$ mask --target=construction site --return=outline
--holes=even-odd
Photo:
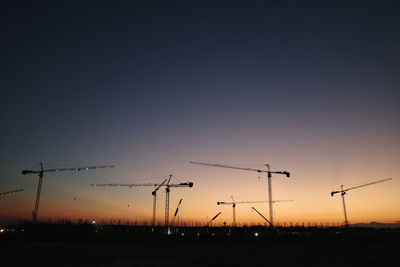
[[[400,240],[400,33],[400,0],[307,1],[183,0],[42,1],[3,1],[1,7],[1,87],[2,91],[0,145],[0,266],[292,266],[400,266],[398,255]]]
[[[169,235],[165,235],[165,227],[114,225],[101,225],[85,224],[81,225],[65,224],[20,224],[10,232],[0,235],[0,254],[3,266],[111,266],[237,266],[262,265],[267,261],[271,264],[278,264],[282,266],[322,266],[366,266],[389,265],[398,262],[396,254],[400,237],[400,229],[390,229],[327,227],[278,227],[279,234],[268,227],[260,226],[235,228],[227,227],[182,227],[172,228]]]
[[[167,264],[173,266],[201,266],[205,265],[218,266],[222,265],[243,266],[262,264],[266,261],[262,255],[266,255],[271,264],[320,266],[322,260],[326,266],[373,266],[396,262],[395,252],[400,238],[400,228],[374,227],[350,225],[347,215],[345,196],[348,191],[386,182],[393,178],[388,178],[346,188],[342,185],[339,190],[330,192],[331,197],[339,193],[342,198],[344,220],[342,224],[298,225],[282,225],[274,222],[274,204],[282,202],[291,202],[295,200],[273,200],[272,195],[272,176],[282,175],[286,178],[292,178],[289,171],[272,170],[267,163],[265,169],[261,169],[200,162],[189,162],[192,164],[254,172],[260,175],[266,172],[268,200],[248,201],[236,201],[234,195],[230,197],[231,201],[216,201],[216,207],[225,206],[233,208],[231,220],[221,222],[216,220],[222,214],[222,210],[209,217],[206,222],[191,222],[179,221],[179,212],[184,199],[180,198],[174,212],[170,214],[170,191],[180,188],[190,189],[196,185],[191,181],[175,183],[171,182],[173,174],[157,183],[113,183],[91,184],[91,188],[121,188],[152,187],[152,218],[150,223],[137,221],[125,222],[120,220],[100,221],[58,219],[57,221],[40,220],[39,211],[44,174],[49,173],[75,172],[115,168],[114,164],[82,167],[45,169],[41,162],[39,170],[23,170],[22,175],[35,174],[39,177],[32,219],[0,227],[0,256],[7,266],[37,266],[65,265],[82,266],[92,265],[101,266],[124,266],[133,264],[139,266],[158,266]],[[262,219],[263,224],[245,225],[236,222],[236,205],[246,205],[257,216]],[[164,192],[164,221],[157,220],[157,195],[161,188]],[[269,214],[263,214],[253,205],[267,205]],[[25,189],[17,189],[0,193],[3,196],[21,193]],[[16,260],[21,249],[25,251],[23,259]]]

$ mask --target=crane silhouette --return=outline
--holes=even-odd
[[[153,186],[156,188],[152,191],[153,199],[153,217],[152,221],[153,227],[155,226],[156,208],[156,200],[157,192],[161,187],[165,187],[166,198],[165,207],[165,227],[169,228],[168,227],[169,219],[169,200],[170,188],[187,187],[193,187],[193,182],[186,182],[174,184],[170,184],[170,181],[173,175],[169,175],[169,178],[164,180],[162,183],[117,183],[95,184],[91,184],[91,186],[126,186],[130,188],[131,187],[144,186]]]
[[[330,193],[332,197],[336,194],[339,193],[341,194],[342,198],[342,202],[344,211],[344,215],[345,221],[344,220],[345,226],[348,226],[349,224],[347,216],[346,206],[345,199],[345,195],[346,195],[348,191],[375,184],[387,181],[393,179],[391,178],[386,178],[388,179],[384,179],[368,183],[352,187],[345,189],[344,189],[342,184],[341,186],[341,190],[337,191],[333,191]]]
[[[267,169],[268,170],[251,168],[232,166],[220,164],[214,164],[210,163],[198,162],[190,161],[191,164],[203,165],[208,166],[226,168],[241,170],[258,172],[259,174],[263,173],[267,173],[268,181],[268,195],[269,199],[268,201],[269,207],[270,221],[272,225],[273,223],[273,202],[274,204],[272,197],[272,184],[271,177],[272,179],[272,174],[279,174],[284,175],[288,178],[290,178],[290,173],[286,171],[271,171],[270,166],[269,164],[266,164]]]
[[[40,170],[22,170],[22,174],[24,175],[29,174],[37,174],[39,177],[39,179],[37,191],[35,205],[34,211],[32,212],[33,220],[35,223],[37,220],[41,191],[44,173],[51,172],[55,172],[74,171],[89,170],[96,169],[113,168],[116,166],[112,165],[107,165],[93,166],[81,167],[63,168],[45,169],[43,168],[43,164],[41,161],[40,166]]]
[[[238,204],[246,204],[263,203],[268,203],[268,201],[235,201],[233,197],[234,196],[231,196],[232,200],[232,202],[217,202],[217,205],[232,205],[233,213],[233,222],[232,227],[235,227],[236,225],[236,211],[235,211],[237,203]],[[292,200],[274,200],[273,203],[280,202],[285,202],[294,201]]]

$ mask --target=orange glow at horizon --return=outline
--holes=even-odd
[[[152,218],[152,187],[91,187],[85,183],[75,188],[66,182],[60,187],[60,182],[55,179],[45,179],[39,211],[39,220],[45,221],[49,219],[56,220],[60,218],[76,220],[80,219],[101,222],[117,221],[151,225]],[[185,168],[188,172],[198,174],[192,179],[184,179],[180,177],[180,182],[194,181],[194,188],[171,188],[170,199],[170,222],[180,198],[184,199],[175,222],[203,225],[221,210],[222,214],[212,223],[215,225],[232,224],[232,205],[216,205],[217,201],[231,202],[231,195],[235,197],[235,201],[267,201],[267,184],[265,174],[258,179],[258,173],[189,165]],[[277,175],[272,177],[273,200],[293,200],[293,202],[278,202],[274,204],[274,220],[276,225],[305,224],[343,224],[344,219],[342,203],[340,193],[331,198],[330,191],[339,189],[339,185],[347,180],[344,175],[339,175],[340,179],[318,183],[318,176],[310,180],[310,174],[303,173],[304,169],[292,172],[291,178],[285,178]],[[400,180],[393,180],[348,192],[345,196],[349,223],[367,223],[372,221],[385,222],[392,222],[399,221],[399,208],[397,190]],[[1,218],[31,219],[36,189],[34,185],[26,195],[13,195],[2,199],[0,203],[2,207]],[[237,204],[236,209],[236,219],[237,225],[265,225],[266,223],[260,216],[251,210],[252,205],[269,219],[268,203],[257,203],[253,204]],[[157,196],[157,224],[164,225],[164,218],[165,190],[161,188]],[[347,176],[352,177],[351,186],[373,181],[375,179],[363,179],[367,174],[360,173],[356,174],[351,170],[347,170]],[[36,178],[32,180],[33,185],[37,182]],[[9,210],[10,205],[15,208]]]
[[[273,204],[274,223],[278,225],[303,224],[343,224],[345,220],[341,195],[330,192],[388,178],[393,180],[352,190],[345,195],[348,224],[378,222],[385,223],[400,222],[400,26],[399,5],[393,1],[377,1],[373,4],[355,2],[300,5],[271,4],[267,1],[252,1],[226,4],[221,2],[183,1],[174,4],[164,1],[160,3],[127,1],[123,4],[100,3],[90,9],[79,6],[44,2],[39,5],[22,5],[15,0],[16,5],[6,5],[3,20],[7,26],[2,32],[4,49],[2,76],[3,100],[1,107],[0,156],[0,193],[21,188],[25,191],[0,197],[0,225],[19,220],[32,220],[39,179],[36,173],[42,163],[46,170],[73,167],[116,165],[112,168],[44,172],[37,220],[44,221],[61,219],[151,224],[153,215],[153,186],[123,187],[94,187],[90,184],[127,183],[159,183],[173,174],[172,183],[193,182],[193,187],[171,188],[169,211],[171,221],[179,200],[183,199],[176,221],[204,225],[220,212],[213,225],[233,225],[233,211],[231,205],[217,205],[218,201],[262,201],[269,201],[267,174],[254,171],[195,165],[190,161],[250,168],[266,168],[267,163],[273,170],[290,172],[290,177],[272,174],[272,200],[294,200]],[[269,220],[268,202],[236,205],[236,225],[266,225],[265,220],[252,210],[252,205]],[[157,192],[157,224],[163,225],[166,199],[165,186]]]

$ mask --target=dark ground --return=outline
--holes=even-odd
[[[172,266],[294,266],[400,266],[400,234],[399,230],[349,229],[284,229],[281,236],[277,236],[274,232],[261,227],[257,228],[238,229],[227,237],[227,228],[208,229],[204,228],[193,228],[181,229],[185,234],[165,236],[147,232],[150,228],[129,231],[125,228],[112,227],[107,229],[80,228],[66,229],[57,227],[50,230],[45,228],[39,229],[10,232],[0,236],[0,266],[163,266],[167,265]],[[258,237],[254,236],[254,232],[260,232]]]

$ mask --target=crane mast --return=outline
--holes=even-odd
[[[167,232],[168,230],[168,225],[169,221],[168,223],[169,217],[169,194],[170,192],[169,183],[171,179],[172,175],[171,174],[167,182],[166,187],[165,193],[166,193],[165,210],[165,225]]]
[[[214,164],[210,163],[198,162],[190,161],[191,164],[203,165],[207,166],[218,167],[234,169],[241,170],[250,171],[254,171],[260,173],[267,173],[268,187],[268,195],[269,201],[268,199],[269,208],[270,220],[273,225],[273,208],[272,187],[272,183],[271,178],[272,180],[272,174],[279,174],[284,175],[288,178],[290,178],[290,172],[284,171],[271,171],[270,169],[270,165],[266,163],[267,170],[262,169],[248,168],[242,167],[232,166],[221,164]]]
[[[232,208],[233,206],[233,227],[237,226],[236,225],[236,203],[233,203]]]
[[[32,212],[33,220],[35,223],[37,220],[38,212],[41,193],[43,177],[45,172],[51,172],[72,171],[77,171],[93,169],[113,168],[116,166],[112,165],[108,165],[92,166],[83,167],[65,168],[45,169],[43,168],[43,164],[41,161],[40,166],[40,170],[22,170],[22,175],[29,174],[38,174],[39,178],[36,197],[34,211]]]
[[[152,190],[153,200],[153,213],[152,222],[152,226],[155,227],[156,210],[157,193],[157,192],[161,186],[163,186],[167,180],[166,178],[160,185],[159,184],[153,192]]]
[[[349,225],[347,214],[345,199],[345,195],[346,195],[348,191],[375,184],[387,181],[393,179],[391,178],[386,178],[388,179],[384,179],[368,183],[353,187],[351,187],[346,189],[342,188],[345,186],[341,185],[341,190],[337,191],[333,191],[330,193],[332,197],[336,194],[339,193],[341,194],[343,207],[344,213],[344,225],[347,226]]]
[[[343,190],[343,185],[341,185],[341,190],[344,192],[341,192],[342,202],[344,211],[344,215],[345,221],[344,221],[346,226],[348,226],[349,225],[347,215],[345,200],[345,194],[346,194]]]
[[[38,184],[36,198],[34,210],[32,213],[34,223],[35,221],[36,223],[37,217],[39,206],[40,198],[42,185],[43,175],[43,165],[44,164],[40,163],[41,170],[38,175],[39,175],[39,179]]]
[[[273,206],[272,189],[272,175],[270,171],[270,167],[268,163],[267,165],[268,171],[267,179],[268,183],[268,187],[269,205],[269,210],[271,225],[273,225]]]

